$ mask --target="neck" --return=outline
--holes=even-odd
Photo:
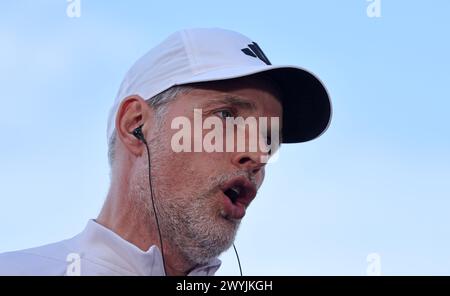
[[[143,251],[147,251],[152,245],[156,245],[163,252],[166,265],[165,267],[167,275],[182,276],[186,275],[196,266],[187,261],[168,239],[164,237],[164,233],[161,233],[164,247],[164,251],[161,248],[158,231],[153,214],[148,212],[148,208],[138,203],[138,197],[130,196],[130,191],[125,189],[128,185],[124,184],[115,186],[112,184],[105,203],[96,221],[114,232],[124,239],[133,244]]]

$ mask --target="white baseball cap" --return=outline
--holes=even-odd
[[[233,31],[217,28],[197,28],[179,31],[174,33],[138,60],[127,73],[121,85],[114,103],[109,115],[107,130],[107,140],[111,138],[115,128],[115,118],[121,101],[131,95],[138,95],[146,100],[176,85],[181,85],[190,83],[223,80],[242,77],[264,72],[268,76],[276,83],[281,91],[281,100],[283,107],[283,143],[295,143],[309,141],[321,135],[329,126],[331,119],[331,103],[326,89],[322,82],[311,72],[296,66],[285,65],[273,66],[257,43],[242,34]]]

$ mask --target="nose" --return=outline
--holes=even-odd
[[[265,167],[266,162],[262,161],[263,157],[268,153],[256,152],[237,152],[232,158],[232,164],[242,170],[244,170],[256,175],[260,172],[263,173],[264,165]]]
[[[239,147],[235,147],[235,151],[232,156],[231,160],[232,164],[240,170],[244,170],[252,174],[257,177],[261,177],[264,178],[264,168],[270,155],[270,151],[260,148],[262,147],[266,147],[265,141],[265,137],[258,137],[256,150],[251,144],[247,137],[245,148],[239,151]]]

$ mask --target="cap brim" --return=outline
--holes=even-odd
[[[230,79],[242,77],[264,72],[270,76],[278,85],[282,93],[283,119],[282,143],[296,143],[309,141],[318,137],[326,131],[331,121],[332,111],[331,102],[324,84],[312,73],[304,69],[293,66],[262,66],[260,67],[230,67],[191,76],[189,80],[183,81],[178,81],[176,85],[198,82],[204,82]]]

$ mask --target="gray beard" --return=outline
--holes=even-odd
[[[220,184],[234,177],[243,175],[249,177],[247,173],[237,173],[211,177],[206,180],[197,180],[193,181],[196,192],[184,193],[182,197],[178,192],[171,192],[171,186],[162,180],[155,178],[154,173],[160,171],[159,167],[164,164],[161,160],[168,158],[152,152],[157,151],[158,144],[153,142],[150,146],[151,151],[152,181],[156,209],[160,226],[161,234],[164,243],[169,243],[172,251],[180,254],[187,263],[194,266],[204,264],[216,257],[226,250],[231,247],[240,224],[240,220],[230,220],[223,218],[222,208],[216,205],[221,204],[217,199]],[[136,211],[138,215],[145,215],[152,225],[156,225],[153,210],[148,177],[148,164],[140,168],[131,183],[132,196],[138,199]]]

